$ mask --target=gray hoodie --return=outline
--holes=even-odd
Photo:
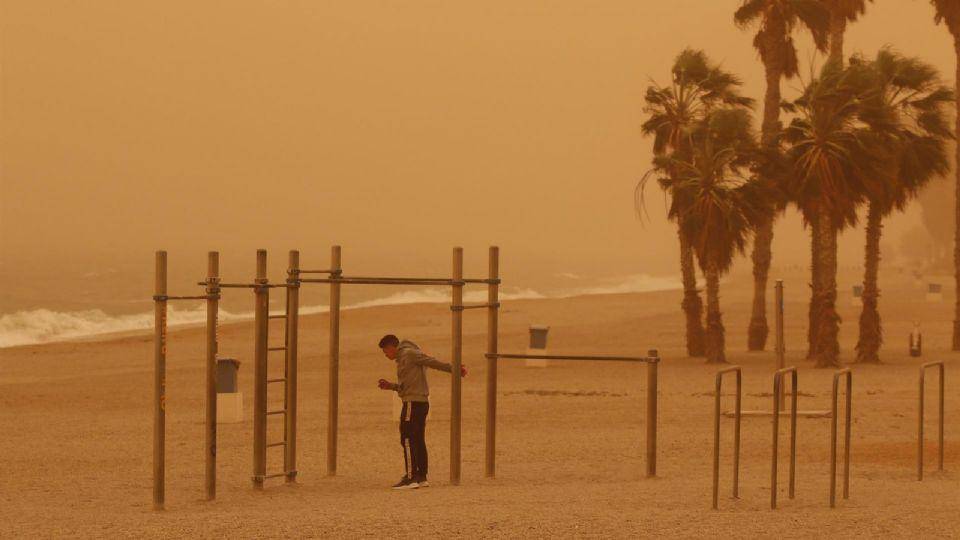
[[[408,340],[402,340],[399,345],[396,360],[398,381],[396,391],[403,402],[427,402],[429,393],[426,374],[427,367],[451,373],[451,365],[426,355],[416,344]]]

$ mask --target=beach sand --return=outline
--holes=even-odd
[[[497,478],[483,478],[485,314],[473,310],[464,314],[464,362],[471,370],[463,385],[463,485],[449,486],[449,375],[430,372],[432,406],[427,429],[432,487],[403,493],[387,489],[402,473],[402,457],[390,394],[376,389],[376,380],[395,377],[393,366],[375,346],[382,333],[394,332],[444,360],[450,356],[450,312],[446,306],[424,304],[351,310],[342,314],[339,475],[325,477],[327,396],[327,316],[304,316],[300,328],[299,474],[296,485],[273,479],[262,493],[252,490],[252,323],[225,324],[220,331],[221,357],[239,358],[246,421],[219,426],[217,500],[203,502],[203,328],[170,331],[168,356],[166,512],[154,512],[151,505],[153,364],[151,335],[11,348],[0,351],[0,447],[4,477],[0,484],[0,537],[379,537],[392,536],[545,537],[549,536],[818,537],[959,537],[960,525],[960,370],[949,348],[952,290],[941,303],[925,303],[921,289],[905,282],[884,292],[881,302],[887,340],[881,366],[853,366],[854,390],[851,498],[828,508],[830,419],[799,419],[796,499],[787,498],[788,421],[781,424],[780,510],[769,510],[771,418],[744,418],[740,500],[731,499],[732,419],[723,419],[720,511],[711,510],[712,435],[714,367],[684,356],[680,291],[503,302],[500,352],[524,352],[528,324],[550,324],[550,348],[553,353],[643,355],[649,347],[661,350],[658,479],[643,478],[646,366],[614,363],[562,363],[542,369],[524,367],[521,361],[500,361]],[[744,367],[744,409],[770,409],[774,353],[745,353],[751,282],[735,277],[721,288],[729,361]],[[833,370],[814,370],[804,356],[807,287],[802,273],[787,280],[787,364],[800,367],[800,409],[829,409]],[[926,480],[916,481],[917,385],[919,363],[947,359],[946,473],[936,472],[935,384],[928,381]],[[843,360],[851,361],[859,311],[841,294]],[[926,349],[922,360],[906,356],[907,336],[914,320],[921,321]],[[268,449],[270,472],[281,469],[282,450]],[[271,416],[270,441],[278,439],[281,422]],[[724,409],[732,407],[732,384],[724,392]],[[271,373],[282,370],[282,356],[272,357]]]

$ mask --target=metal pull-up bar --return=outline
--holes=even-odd
[[[494,313],[489,321],[488,351],[485,355],[488,361],[487,400],[487,432],[485,454],[485,475],[492,478],[495,474],[495,452],[496,382],[497,382],[496,363],[497,359],[531,359],[573,361],[606,361],[647,363],[646,451],[646,477],[656,477],[657,444],[658,394],[658,367],[660,359],[657,349],[650,349],[645,357],[597,355],[560,355],[510,354],[497,352],[496,328],[497,322]],[[489,300],[491,304],[496,302],[497,291],[491,286]],[[495,259],[491,259],[491,276],[496,272]]]

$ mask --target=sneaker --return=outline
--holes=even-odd
[[[415,489],[419,487],[419,484],[412,479],[405,476],[399,482],[392,486],[392,489],[398,490],[411,489]]]
[[[426,488],[430,486],[429,481],[425,478],[421,478],[423,479],[416,480],[416,482],[420,488]]]

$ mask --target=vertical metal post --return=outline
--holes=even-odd
[[[780,408],[780,395],[782,391],[782,381],[778,371],[774,378],[773,413],[773,428],[771,478],[771,509],[777,509],[778,471],[779,424]]]
[[[450,474],[451,485],[459,485],[461,476],[461,388],[462,340],[463,272],[463,249],[456,246],[453,250],[453,262],[451,313],[452,313],[451,390]]]
[[[773,408],[773,432],[771,470],[771,508],[776,510],[777,500],[779,430],[780,402],[784,391],[783,384],[783,375],[790,373],[792,386],[791,412],[790,459],[789,482],[789,496],[792,500],[795,495],[796,442],[796,433],[798,394],[798,375],[795,367],[788,367],[776,371],[774,375]]]
[[[299,277],[299,251],[292,249],[289,253],[288,265],[286,322],[285,393],[286,414],[285,419],[284,471],[287,483],[295,481],[297,473],[296,459],[297,427],[298,354]]]
[[[785,348],[784,325],[784,296],[783,279],[777,279],[775,285],[775,297],[776,307],[775,312],[776,316],[775,327],[777,365],[777,370],[785,368]],[[782,409],[785,405],[785,396],[781,396],[780,405]]]
[[[340,314],[340,283],[331,282],[330,286],[329,311],[329,355],[328,388],[328,421],[327,444],[327,476],[336,476],[337,464],[338,408],[339,384],[339,336]],[[341,259],[341,246],[332,246],[331,255],[330,278],[337,279],[342,278]]]
[[[849,466],[852,408],[852,373],[848,367],[835,372],[833,383],[832,395],[831,440],[830,492],[830,504],[831,508],[835,507],[836,497],[836,479],[837,459],[839,396],[839,381],[841,377],[846,377],[845,414],[844,469],[844,476],[843,499],[849,498]]]
[[[217,399],[216,384],[218,344],[217,340],[218,328],[219,282],[219,253],[211,250],[208,254],[208,267],[206,285],[206,390],[205,427],[205,491],[207,500],[213,500],[216,496],[216,463],[217,441]]]
[[[486,375],[485,457],[485,476],[491,478],[495,476],[496,432],[497,386],[498,378],[497,371],[498,363],[496,357],[487,356]],[[488,285],[487,336],[487,355],[496,355],[498,351],[499,284],[495,282],[499,277],[499,248],[492,245],[489,249],[488,270],[488,277],[491,281]]]
[[[657,445],[658,395],[658,369],[660,358],[657,349],[648,350],[647,373],[646,441],[646,474],[647,478],[656,476],[657,462]]]
[[[925,375],[927,368],[937,367],[939,374],[939,390],[938,394],[939,402],[938,410],[939,414],[938,431],[938,471],[944,471],[944,419],[945,405],[944,401],[945,393],[945,365],[943,361],[924,363],[920,366],[919,381],[918,439],[917,462],[918,480],[923,481],[924,424],[925,398]]]
[[[262,489],[266,473],[266,436],[267,390],[267,363],[269,308],[269,290],[267,286],[267,251],[262,249],[257,251],[255,290],[255,358],[254,408],[253,486],[257,489]]]
[[[741,368],[736,365],[717,371],[715,383],[714,430],[713,477],[713,509],[718,509],[719,489],[719,467],[720,425],[722,386],[722,380],[725,373],[732,372],[736,373],[736,396],[735,415],[733,469],[733,497],[738,499],[739,491],[739,466],[742,393],[742,383]]]
[[[155,257],[155,324],[154,347],[154,429],[153,452],[153,505],[155,510],[163,510],[165,498],[165,404],[166,338],[167,307],[166,303],[167,281],[167,255],[165,251],[157,251]]]

